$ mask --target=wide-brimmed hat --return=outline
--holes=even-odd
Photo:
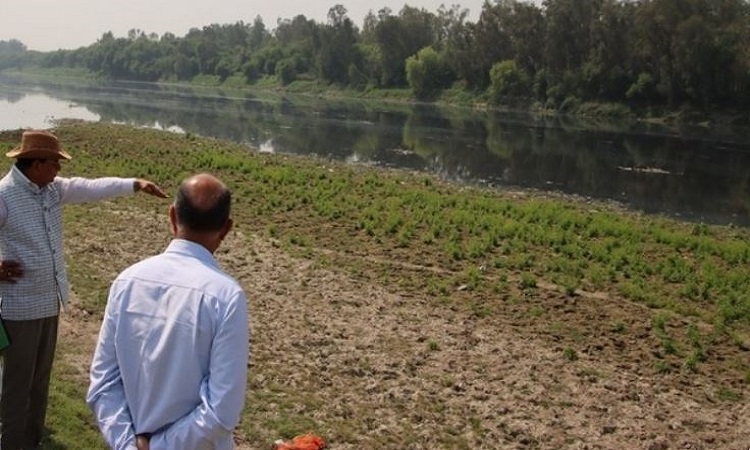
[[[28,158],[46,158],[73,159],[66,151],[62,149],[56,136],[49,132],[45,131],[25,131],[22,136],[22,140],[21,144],[5,154],[8,157],[21,159]]]

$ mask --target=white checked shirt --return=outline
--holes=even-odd
[[[134,192],[134,179],[108,177],[95,179],[56,177],[53,182],[41,188],[26,178],[22,172],[14,166],[0,182],[0,259],[20,261],[24,274],[16,283],[0,282],[0,312],[5,320],[33,320],[57,315],[59,311],[58,301],[66,308],[69,294],[69,287],[64,260],[62,240],[62,204],[84,202],[128,195]]]

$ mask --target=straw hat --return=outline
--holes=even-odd
[[[73,159],[68,153],[60,147],[58,139],[52,133],[45,131],[30,131],[25,131],[22,136],[22,140],[21,144],[5,154],[7,157],[20,159],[27,158],[46,158]]]

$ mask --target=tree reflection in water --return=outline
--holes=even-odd
[[[616,123],[583,123],[570,119],[542,118],[520,113],[479,111],[431,105],[387,105],[355,101],[327,100],[316,97],[234,92],[142,83],[111,83],[93,86],[34,84],[2,79],[0,83],[0,117],[16,114],[13,107],[30,94],[44,99],[50,109],[60,104],[85,108],[86,119],[130,124],[233,140],[268,152],[313,155],[345,161],[431,172],[456,183],[535,188],[601,199],[611,199],[647,213],[660,213],[688,220],[750,226],[750,170],[750,147],[746,130],[709,136],[706,129],[675,132],[624,121]]]

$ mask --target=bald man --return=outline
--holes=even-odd
[[[244,402],[249,354],[249,331],[246,296],[239,284],[220,269],[213,255],[233,225],[230,216],[231,192],[221,181],[209,174],[198,174],[182,182],[168,213],[174,238],[163,253],[144,260],[123,271],[112,284],[96,351],[92,364],[87,402],[93,411],[106,442],[112,449],[230,449],[234,448],[232,432],[239,421]]]

